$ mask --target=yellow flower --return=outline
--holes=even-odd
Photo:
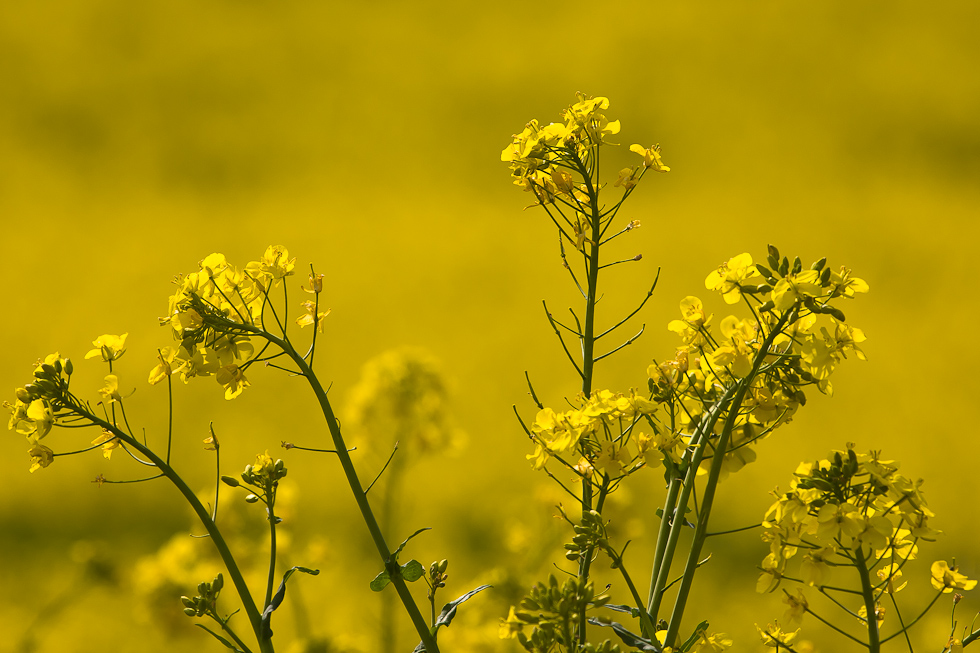
[[[111,374],[105,377],[106,387],[99,389],[99,393],[102,395],[104,403],[111,403],[115,401],[121,401],[121,396],[119,392],[118,376]]]
[[[744,253],[732,258],[707,276],[705,283],[706,289],[715,290],[721,293],[726,303],[735,304],[739,302],[741,298],[740,286],[762,280],[753,263],[751,255]]]
[[[250,385],[241,369],[237,365],[231,364],[222,367],[218,369],[215,375],[217,382],[225,388],[225,398],[229,400],[234,398],[240,395],[244,389]]]
[[[323,320],[331,311],[330,309],[320,312],[316,312],[316,304],[311,301],[306,301],[301,304],[306,313],[297,318],[296,322],[301,328],[315,323],[318,332],[323,332]]]
[[[772,624],[768,624],[765,630],[756,625],[756,627],[759,632],[763,642],[766,646],[779,649],[791,645],[800,633],[800,628],[793,632],[784,632],[777,622]]]
[[[630,151],[638,154],[644,158],[644,168],[652,168],[658,172],[669,172],[670,168],[663,164],[660,154],[660,148],[659,144],[646,148],[638,144],[635,144],[630,147]]]
[[[876,603],[875,608],[875,616],[879,632],[884,622],[886,610],[884,606],[880,605],[880,603]],[[859,622],[863,625],[867,625],[867,611],[866,607],[862,605],[858,611]]]
[[[877,571],[877,575],[882,581],[886,581],[886,585],[884,591],[890,594],[894,594],[906,587],[907,582],[904,582],[899,585],[898,584],[902,577],[901,565],[896,563],[891,563],[884,566]]]
[[[47,467],[53,462],[54,456],[54,451],[44,445],[36,444],[28,452],[31,458],[31,464],[29,471],[32,473],[38,469]]]
[[[126,352],[125,343],[128,333],[123,333],[121,336],[104,334],[93,342],[95,349],[90,350],[85,356],[85,359],[101,356],[103,361],[107,362],[117,360]]]
[[[507,618],[501,620],[499,630],[499,639],[514,639],[523,630],[524,622],[517,618],[514,607],[511,605]]]
[[[34,421],[33,439],[40,440],[50,432],[55,420],[53,412],[46,400],[42,399],[35,399],[28,407],[26,413],[26,417]]]
[[[271,279],[277,283],[287,276],[292,275],[296,258],[288,259],[288,250],[284,247],[270,245],[265,252],[260,260],[251,262],[246,265],[246,273],[254,279],[260,282]]]
[[[777,309],[784,311],[793,306],[796,302],[806,296],[816,296],[820,294],[819,279],[819,272],[812,270],[807,270],[797,274],[787,276],[777,282],[770,296]]]
[[[795,597],[786,591],[784,602],[789,606],[783,617],[785,622],[791,627],[800,625],[803,617],[808,608],[808,603],[802,591],[798,589]]]
[[[121,446],[121,441],[108,430],[103,429],[102,434],[91,442],[94,445],[102,444],[103,456],[107,459],[111,459],[111,454],[114,449]]]
[[[158,351],[158,360],[160,361],[150,372],[148,381],[151,385],[155,385],[173,374],[172,364],[177,353],[175,349],[170,347],[164,347]]]
[[[302,288],[305,292],[313,294],[318,294],[322,292],[324,275],[322,274],[315,275],[311,273],[309,276],[310,285],[309,289],[304,286]]]
[[[719,653],[729,648],[733,645],[733,641],[731,637],[724,633],[716,633],[710,636],[706,636],[702,630],[698,640],[695,644],[693,649],[691,649],[692,653]]]
[[[855,293],[865,293],[869,292],[869,286],[863,279],[852,277],[849,269],[842,267],[840,273],[831,273],[830,281],[834,288],[831,296],[843,296],[849,298],[854,298]]]
[[[971,590],[977,585],[977,580],[969,580],[965,575],[958,573],[958,566],[949,567],[948,562],[941,560],[933,563],[931,567],[932,576],[931,581],[933,587],[940,590],[944,593],[949,593],[954,589]]]
[[[639,179],[639,170],[638,166],[633,168],[624,168],[620,170],[618,178],[616,182],[614,182],[614,186],[621,187],[628,190],[634,187]]]

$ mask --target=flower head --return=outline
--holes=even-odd
[[[105,334],[100,336],[92,343],[95,348],[86,353],[85,359],[101,356],[103,361],[108,362],[118,360],[126,351],[125,344],[128,333],[124,333],[121,335],[113,335]]]
[[[31,458],[31,464],[29,470],[32,473],[39,469],[48,467],[54,461],[54,451],[44,445],[36,444],[28,452]]]
[[[931,567],[932,576],[931,581],[933,587],[940,590],[944,593],[950,593],[953,589],[970,590],[976,586],[977,580],[969,580],[965,575],[958,573],[958,566],[950,567],[944,559],[933,563]]]

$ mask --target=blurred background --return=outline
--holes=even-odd
[[[391,541],[430,525],[408,551],[424,563],[448,557],[450,583],[439,603],[488,581],[497,588],[473,599],[440,637],[446,651],[512,651],[496,637],[498,619],[559,557],[565,532],[554,516],[560,492],[523,459],[529,448],[510,407],[534,416],[523,375],[527,369],[543,402],[557,407],[577,386],[541,310],[542,298],[557,312],[577,301],[557,256],[553,226],[510,181],[499,153],[530,118],[555,121],[577,91],[610,97],[609,118],[622,120],[621,146],[606,153],[609,176],[635,159],[627,145],[660,143],[670,174],[647,178],[621,213],[643,226],[619,243],[624,258],[642,252],[643,261],[609,270],[600,319],[610,323],[633,308],[661,267],[661,284],[637,323],[648,324],[644,337],[599,368],[597,385],[618,390],[644,386],[648,362],[672,355],[675,337],[665,329],[684,295],[700,295],[722,318],[726,307],[704,290],[704,276],[718,264],[746,250],[762,261],[769,242],[792,256],[850,266],[872,291],[846,306],[848,321],[866,331],[868,363],[850,360],[835,374],[833,398],[815,395],[794,422],[760,447],[758,461],[727,481],[715,525],[734,528],[758,521],[801,460],[814,460],[849,441],[903,462],[905,474],[922,478],[942,536],[907,573],[907,616],[927,602],[930,561],[956,557],[967,576],[980,577],[978,485],[978,304],[973,286],[980,209],[980,85],[976,3],[575,3],[567,4],[412,2],[74,2],[0,3],[0,208],[7,293],[0,372],[8,401],[29,379],[36,359],[55,351],[76,360],[78,390],[100,387],[105,368],[82,358],[99,334],[129,332],[128,353],[117,365],[131,423],[158,444],[166,438],[166,389],[145,383],[158,347],[170,345],[170,332],[157,326],[172,291],[171,279],[214,251],[242,266],[276,243],[298,258],[293,300],[311,262],[326,276],[327,328],[316,361],[371,480],[394,440],[357,417],[364,365],[393,349],[420,360],[439,397],[439,443],[404,459]],[[97,487],[92,478],[137,479],[143,472],[119,454],[109,462],[96,453],[57,459],[52,466],[29,475],[26,441],[11,431],[0,443],[7,479],[0,503],[0,652],[221,650],[181,614],[178,599],[219,569],[175,490],[161,482]],[[210,502],[215,459],[202,446],[211,422],[222,441],[222,471],[233,475],[265,450],[288,461],[284,564],[322,568],[321,577],[295,577],[274,625],[281,651],[375,651],[382,602],[366,588],[380,564],[362,553],[370,544],[333,457],[279,449],[281,439],[321,448],[326,440],[309,392],[277,370],[254,370],[246,393],[228,403],[212,378],[175,386],[175,462]],[[767,551],[753,530],[717,544],[688,615],[736,637],[736,650],[760,649],[754,628],[782,615],[781,595],[755,595],[756,566]],[[620,540],[633,539],[628,562],[636,578],[647,576],[663,478],[652,473],[615,495]],[[220,498],[243,559],[261,577],[262,514],[229,491]],[[936,651],[949,633],[949,601],[945,598],[917,632]],[[96,434],[60,430],[44,441],[58,452],[82,448]],[[820,652],[841,649],[811,618],[803,632]],[[957,616],[968,623],[980,604],[969,596]],[[403,622],[396,637],[403,652],[416,643]]]

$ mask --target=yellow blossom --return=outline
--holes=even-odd
[[[46,468],[53,462],[54,454],[53,450],[43,445],[35,444],[28,452],[31,458],[31,464],[29,470],[32,473],[41,468]]]
[[[250,385],[244,374],[243,370],[235,364],[231,364],[222,367],[218,369],[215,375],[217,382],[225,388],[225,398],[229,400],[234,398],[240,395],[244,389]]]
[[[953,589],[972,590],[977,584],[977,580],[969,580],[965,575],[958,573],[958,566],[950,567],[946,561],[942,560],[933,563],[931,567],[932,576],[931,581],[933,587],[940,590],[944,593],[950,593]]]
[[[651,168],[658,172],[669,172],[670,168],[663,164],[660,153],[660,148],[659,144],[646,148],[639,144],[635,144],[630,147],[630,151],[639,154],[644,160],[643,164],[645,168]]]
[[[119,392],[119,385],[118,376],[111,374],[105,377],[106,386],[98,390],[103,399],[103,403],[110,403],[123,400]]]
[[[92,441],[92,445],[102,445],[103,456],[107,459],[111,459],[111,455],[113,450],[121,446],[121,441],[113,434],[110,431],[103,429],[102,434]]]
[[[316,304],[312,301],[306,301],[301,304],[306,313],[297,318],[296,322],[301,328],[315,323],[318,332],[323,332],[323,319],[330,314],[330,309],[316,313]]]
[[[176,349],[169,347],[164,347],[158,351],[158,358],[159,362],[150,372],[148,381],[152,385],[156,385],[173,374],[172,364],[177,353]]]
[[[100,336],[92,343],[95,348],[86,353],[85,359],[101,356],[103,361],[107,362],[119,359],[126,352],[125,343],[128,333],[124,333],[121,335],[113,335],[105,334]]]
[[[705,281],[706,289],[715,290],[721,293],[726,303],[735,304],[741,300],[741,285],[756,284],[761,278],[753,264],[752,258],[747,252],[734,257],[714,271],[709,274]]]

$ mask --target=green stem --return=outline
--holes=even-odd
[[[696,476],[707,447],[706,444],[721,414],[729,404],[731,397],[739,386],[736,384],[728,388],[712,407],[708,414],[700,423],[684,456],[687,464],[683,482],[679,483],[679,495],[670,513],[664,512],[662,519],[669,522],[669,530],[662,560],[655,576],[651,578],[651,591],[648,600],[648,611],[652,620],[656,621],[663,598],[680,534],[684,526],[686,510],[691,494],[694,490]]]
[[[699,559],[707,534],[707,528],[713,501],[736,418],[745,395],[773,344],[776,337],[796,313],[792,308],[780,317],[761,346],[754,359],[752,368],[749,374],[729,389],[737,388],[729,406],[727,417],[717,444],[712,455],[711,465],[705,487],[702,505],[681,583],[678,589],[665,640],[665,645],[672,646],[677,637],[695,573],[699,565]],[[710,429],[703,432],[705,444],[711,433]]]
[[[601,218],[598,203],[598,193],[586,168],[583,164],[580,169],[586,184],[589,197],[589,209],[591,214],[592,238],[587,267],[587,290],[585,318],[581,341],[582,345],[582,392],[585,397],[589,397],[593,389],[595,334],[595,311],[597,295],[600,254],[599,244],[601,240]],[[593,507],[593,490],[591,478],[587,477],[582,479],[582,514],[587,514]],[[585,644],[587,625],[586,607],[584,605],[579,615],[578,642],[580,646]],[[589,577],[591,556],[585,556],[580,563],[578,576],[585,579]],[[597,174],[599,165],[595,164],[592,174]]]
[[[262,653],[275,653],[271,638],[265,637],[261,616],[240,570],[227,544],[208,511],[195,494],[173,468],[149,448],[108,422],[76,406],[75,411],[96,425],[107,430],[145,456],[169,479],[189,504],[206,530],[224,563],[239,596]]]
[[[277,554],[276,523],[276,518],[274,512],[275,496],[276,490],[275,486],[276,482],[269,482],[266,486],[266,494],[268,513],[268,517],[270,525],[270,557],[267,586],[265,600],[263,608],[267,608],[271,604],[275,579],[276,558]]]
[[[854,562],[860,578],[866,613],[865,618],[868,630],[868,645],[869,653],[880,653],[880,640],[873,587],[869,576],[870,572],[867,566],[863,548],[859,547],[854,558]]]
[[[265,338],[283,350],[291,358],[310,385],[319,403],[333,441],[336,454],[341,463],[342,468],[359,510],[382,560],[387,565],[391,559],[391,553],[356,472],[346,444],[340,431],[339,423],[325,392],[317,377],[302,356],[286,341],[249,325],[234,325]],[[440,653],[435,638],[430,631],[403,578],[398,574],[391,574],[391,580],[423,643],[427,653]]]

